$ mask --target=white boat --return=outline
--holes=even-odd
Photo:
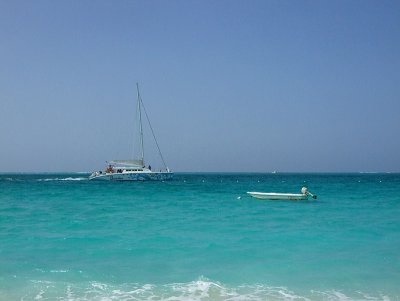
[[[306,187],[303,187],[300,194],[285,193],[267,192],[248,192],[246,193],[255,198],[261,199],[276,200],[307,200],[309,196],[315,199],[317,198],[317,196],[310,193]]]
[[[151,180],[162,181],[172,179],[174,174],[169,169],[165,163],[149,119],[141,98],[138,83],[137,85],[137,101],[139,140],[139,158],[132,160],[116,160],[108,161],[107,168],[103,171],[98,171],[94,172],[89,176],[89,180],[126,181],[144,181]],[[142,106],[148,122],[160,156],[164,166],[164,170],[152,171],[151,166],[146,167],[144,159],[143,134],[142,116]]]

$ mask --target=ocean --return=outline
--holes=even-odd
[[[177,173],[172,181],[160,182],[96,182],[87,180],[88,174],[30,174],[9,173],[0,175],[0,300],[400,300],[400,174],[362,173],[347,174],[277,173]],[[278,201],[258,200],[247,196],[246,191],[283,192],[299,193],[303,185],[318,196],[317,200],[299,201]]]

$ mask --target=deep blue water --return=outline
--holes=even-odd
[[[0,300],[284,300],[400,300],[400,174],[208,174],[176,174],[174,180],[166,182],[89,182],[86,174],[0,174]],[[307,186],[310,191],[318,195],[318,200],[300,201],[260,201],[246,195],[246,191],[285,192],[299,193],[302,186]]]

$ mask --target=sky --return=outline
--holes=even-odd
[[[136,1],[40,0],[36,1],[0,0],[0,172],[82,172],[102,169],[108,159],[132,159],[137,82],[165,161],[172,171],[183,172],[400,172],[400,1],[304,1],[234,0]],[[145,125],[145,161],[156,168],[161,165],[151,134]]]

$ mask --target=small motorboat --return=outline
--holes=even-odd
[[[301,192],[300,194],[285,193],[265,192],[248,192],[246,193],[255,198],[261,199],[276,200],[307,200],[309,196],[315,199],[317,198],[317,196],[310,193],[306,187],[302,187]]]

